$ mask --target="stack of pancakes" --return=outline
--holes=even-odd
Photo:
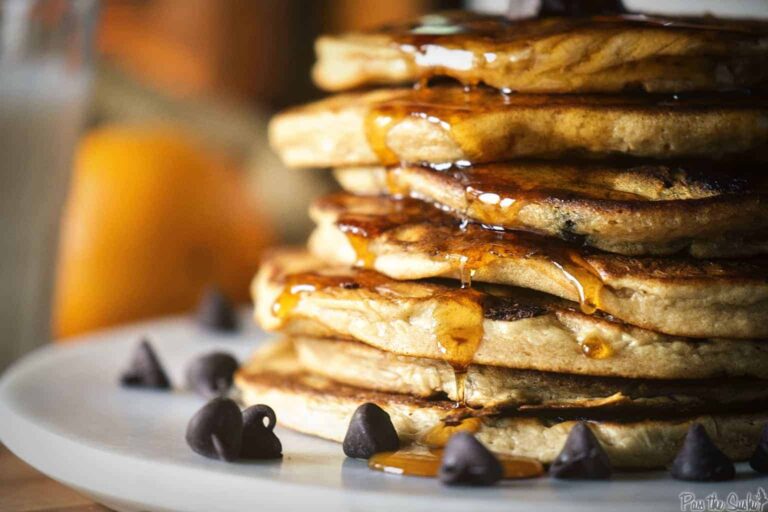
[[[633,15],[570,18],[546,17],[519,21],[453,12],[369,33],[320,38],[314,80],[329,91],[389,83],[389,88],[349,92],[281,113],[271,122],[271,143],[289,167],[331,167],[344,192],[320,198],[309,209],[317,226],[305,250],[276,250],[266,259],[253,285],[257,321],[263,327],[286,336],[258,353],[236,378],[246,402],[268,402],[288,428],[342,441],[353,410],[366,401],[387,409],[402,440],[424,443],[438,428],[471,430],[494,452],[553,460],[575,420],[586,420],[617,467],[659,467],[672,460],[691,422],[702,422],[718,446],[737,461],[749,456],[768,417],[768,228],[764,167],[768,149],[768,101],[756,92],[768,80],[768,28],[756,22],[659,19]]]

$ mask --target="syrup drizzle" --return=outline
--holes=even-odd
[[[390,166],[397,165],[408,158],[397,154],[389,145],[390,132],[407,119],[434,124],[448,133],[460,151],[460,155],[452,159],[471,163],[492,162],[514,155],[519,156],[524,154],[550,157],[569,151],[577,151],[585,148],[546,144],[541,141],[527,149],[525,138],[532,143],[537,141],[535,133],[519,133],[514,138],[512,132],[498,133],[499,140],[495,144],[477,140],[477,118],[506,111],[532,110],[544,108],[627,109],[642,108],[650,112],[656,109],[660,111],[702,111],[711,107],[711,98],[701,97],[672,98],[668,95],[583,95],[503,94],[494,89],[475,87],[468,90],[458,87],[432,86],[424,88],[399,89],[394,91],[386,98],[369,105],[364,119],[364,130],[369,146],[381,164]],[[755,108],[766,105],[764,97],[742,96],[730,96],[721,102],[724,108]],[[445,165],[449,162],[438,162],[432,164]]]
[[[451,76],[466,86],[476,85],[482,80],[502,90],[520,89],[532,86],[546,92],[556,85],[551,82],[565,80],[561,86],[572,86],[574,75],[551,73],[556,66],[551,58],[541,59],[540,52],[530,50],[539,42],[552,37],[559,49],[570,33],[576,33],[576,40],[591,32],[603,34],[620,33],[629,30],[651,29],[655,32],[664,31],[687,33],[693,31],[706,33],[706,37],[748,46],[756,45],[766,31],[766,23],[720,20],[712,18],[686,19],[635,14],[564,17],[560,16],[529,19],[510,19],[504,16],[493,16],[455,11],[449,11],[421,17],[409,22],[385,27],[380,33],[390,38],[392,46],[398,47],[417,78],[419,87],[423,89],[432,76]],[[588,52],[582,60],[563,62],[564,67],[588,71],[596,65]]]
[[[367,270],[355,270],[346,275],[337,273],[330,275],[312,271],[295,273],[285,276],[281,292],[272,305],[272,314],[278,319],[284,322],[291,316],[303,297],[307,294],[320,290],[326,290],[334,287],[352,289],[362,286],[375,288],[386,283],[388,279],[375,272]]]
[[[554,240],[522,232],[495,231],[470,223],[459,224],[455,218],[423,202],[406,198],[395,200],[387,198],[361,198],[344,194],[335,194],[322,200],[332,204],[332,208],[343,213],[337,218],[336,225],[347,237],[356,254],[357,267],[372,268],[377,255],[371,248],[371,241],[380,238],[449,262],[460,278],[463,289],[469,289],[478,271],[500,258],[526,258],[534,256],[544,257],[555,270],[561,273],[573,287],[582,311],[586,314],[592,314],[603,305],[601,299],[603,284],[598,272],[578,253],[567,246]]]

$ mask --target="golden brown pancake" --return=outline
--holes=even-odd
[[[469,365],[462,383],[449,363],[436,359],[408,357],[381,350],[359,342],[297,336],[290,339],[302,367],[311,372],[344,384],[372,390],[407,394],[424,398],[446,398],[458,402],[462,395],[466,405],[479,408],[497,407],[527,409],[538,408],[563,409],[584,408],[694,411],[702,413],[718,412],[733,406],[768,408],[768,380],[740,378],[684,380],[632,379],[601,377],[513,369],[486,365]]]
[[[369,32],[320,37],[316,44],[317,62],[313,70],[314,80],[320,87],[335,91],[370,84],[393,84],[426,80],[434,76],[449,76],[467,84],[484,83],[500,89],[531,93],[618,92],[637,89],[653,92],[714,91],[764,86],[768,75],[768,24],[751,21],[728,21],[711,18],[692,20],[635,15],[511,20],[504,17],[460,12],[449,12],[424,16],[419,19]]]
[[[728,174],[705,163],[673,165],[649,164],[573,164],[530,161],[513,161],[505,163],[486,164],[465,168],[436,169],[411,165],[365,168],[340,168],[333,172],[344,189],[355,194],[372,195],[409,196],[435,203],[458,217],[490,226],[534,232],[584,244],[604,250],[628,255],[688,253],[698,257],[730,257],[755,255],[768,251],[768,204],[766,200],[767,177],[759,170],[736,164],[736,173]]]
[[[301,369],[289,345],[279,344],[263,347],[234,377],[245,405],[267,403],[274,408],[278,420],[283,426],[305,433],[340,442],[344,437],[352,414],[359,405],[368,402],[376,403],[388,412],[403,444],[428,442],[431,438],[430,433],[442,427],[442,420],[456,413],[455,403],[443,400],[427,400],[401,394],[377,392],[340,384]],[[678,451],[688,428],[693,421],[703,424],[716,444],[734,460],[744,460],[750,456],[768,417],[766,413],[724,413],[715,415],[683,416],[653,419],[606,418],[583,416],[604,447],[615,468],[648,468],[661,467],[669,463]],[[547,417],[541,410],[531,414],[503,417],[494,415],[464,420],[459,428],[474,431],[479,440],[498,453],[529,457],[548,463],[559,453],[574,422],[563,417]]]
[[[482,292],[477,289],[458,289],[455,282],[396,281],[374,271],[327,265],[302,250],[273,251],[264,261],[251,289],[256,305],[255,318],[262,328],[292,335],[357,340],[386,351],[405,356],[444,360],[458,367],[475,364],[585,375],[664,379],[698,379],[738,376],[768,378],[768,343],[762,341],[717,339],[699,340],[669,336],[632,326],[600,313],[589,315],[583,313],[572,303],[527,290],[504,287]]]
[[[596,308],[634,325],[677,336],[700,337],[768,338],[768,266],[764,258],[752,260],[705,260],[677,257],[630,257],[584,249],[577,250],[561,241],[521,232],[497,232],[472,224],[460,226],[458,220],[425,203],[411,199],[395,200],[384,197],[363,197],[346,194],[335,194],[318,199],[311,208],[311,215],[318,225],[309,242],[311,251],[325,261],[337,265],[357,265],[372,269],[398,280],[408,280],[441,277],[530,288],[580,303],[587,313]]]
[[[293,167],[329,167],[376,165],[395,165],[401,162],[424,162],[434,164],[457,162],[483,163],[528,157],[558,158],[575,156],[601,158],[618,154],[659,159],[747,157],[764,159],[768,145],[768,103],[765,98],[754,96],[704,96],[700,97],[528,95],[519,94],[505,95],[492,89],[478,88],[467,92],[460,88],[439,86],[419,89],[391,89],[339,95],[283,112],[272,119],[269,130],[270,142],[286,164]]]

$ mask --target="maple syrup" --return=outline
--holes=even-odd
[[[551,260],[552,264],[560,270],[564,276],[574,287],[578,294],[580,307],[583,313],[591,315],[601,307],[601,293],[603,289],[603,283],[598,274],[577,252],[568,250],[570,251],[566,251],[567,259],[562,259],[557,261]]]
[[[440,468],[442,456],[442,450],[426,450],[414,447],[409,449],[405,449],[394,452],[385,452],[376,454],[369,459],[368,464],[369,468],[387,473],[423,477],[437,477]],[[539,477],[544,474],[544,467],[538,460],[522,457],[517,457],[501,454],[495,454],[502,466],[504,479],[522,479]]]
[[[476,87],[468,92],[459,87],[443,86],[434,86],[425,88],[393,90],[386,98],[371,103],[365,115],[364,130],[368,144],[381,164],[391,166],[401,164],[401,158],[389,146],[390,132],[406,119],[422,120],[438,126],[450,134],[452,139],[462,151],[462,160],[472,164],[497,161],[508,154],[497,144],[483,143],[477,139],[478,130],[477,121],[483,116],[509,111],[533,110],[542,108],[555,109],[617,109],[623,111],[630,109],[642,108],[650,114],[657,108],[660,114],[672,111],[698,111],[711,108],[712,98],[693,96],[673,100],[669,95],[588,95],[502,94],[496,89]],[[753,109],[766,104],[766,100],[761,97],[745,96],[730,96],[717,101],[725,109]]]
[[[380,30],[402,45],[410,47],[406,51],[413,51],[425,45],[441,45],[454,48],[465,47],[470,40],[476,45],[485,42],[488,46],[484,50],[492,51],[491,45],[506,46],[515,41],[527,46],[533,39],[585,29],[603,30],[611,28],[623,28],[627,29],[647,27],[672,29],[695,29],[737,34],[760,34],[766,31],[765,25],[757,22],[732,21],[710,17],[697,19],[674,17],[666,17],[627,13],[623,14],[517,19],[502,16],[460,11],[447,11],[420,17],[405,23],[391,25]],[[486,59],[492,62],[493,56]]]
[[[636,201],[645,199],[634,193],[615,189],[611,172],[597,168],[544,164],[526,163],[522,164],[501,164],[479,165],[468,168],[457,169],[449,173],[442,173],[449,179],[463,186],[467,206],[463,215],[482,224],[497,225],[507,228],[526,227],[519,219],[520,211],[527,206],[539,202],[549,202],[576,198],[583,199],[622,201]],[[427,169],[412,168],[414,172],[420,173],[437,172]]]
[[[506,17],[455,11],[449,11],[420,17],[409,22],[386,27],[378,32],[391,40],[388,46],[397,47],[418,81],[418,88],[425,89],[431,77],[445,75],[455,78],[466,87],[474,87],[482,80],[502,90],[522,89],[528,86],[538,86],[542,92],[558,89],[552,80],[562,80],[561,88],[571,86],[579,79],[568,70],[578,68],[579,61],[573,58],[563,59],[555,53],[542,60],[549,65],[536,67],[541,58],[535,44],[547,38],[555,38],[557,49],[572,34],[578,41],[591,33],[601,34],[603,38],[648,28],[654,31],[679,32],[683,38],[692,31],[706,31],[706,39],[716,39],[734,47],[756,47],[766,31],[766,24],[757,22],[733,21],[711,18],[689,19],[618,13],[610,15],[567,17],[560,16],[525,19],[510,19]],[[747,59],[759,80],[762,70],[759,50],[753,59],[737,52],[741,59]],[[601,55],[586,54],[584,58],[591,70],[600,64]],[[553,68],[563,68],[562,76],[549,74]],[[612,69],[604,69],[602,73],[612,76]]]
[[[452,191],[459,187],[463,188],[466,206],[459,212],[464,219],[470,219],[481,224],[511,228],[528,228],[519,217],[520,210],[531,204],[560,201],[587,200],[603,201],[646,202],[651,199],[629,190],[622,190],[619,177],[626,171],[642,173],[642,169],[619,165],[612,167],[584,164],[577,166],[539,162],[524,161],[513,163],[480,164],[467,167],[451,166],[396,166],[386,168],[384,172],[385,189],[388,194],[397,198],[409,195],[417,199],[426,199],[440,203],[440,194],[434,192],[432,187],[441,187]],[[646,172],[657,176],[668,169],[660,167],[656,167]],[[413,188],[413,182],[422,185]],[[447,205],[440,206],[449,209]]]
[[[335,287],[342,288],[356,288],[363,286],[374,288],[386,282],[386,278],[375,272],[366,270],[359,270],[345,274],[336,272],[330,276],[320,272],[299,272],[285,276],[281,292],[273,304],[271,309],[274,316],[283,322],[288,319],[300,302],[302,297],[306,294]]]
[[[388,194],[396,198],[402,198],[411,194],[410,188],[401,178],[401,167],[391,167],[386,169],[385,174],[385,183]]]
[[[491,230],[473,223],[463,223],[452,216],[424,202],[408,198],[396,199],[384,197],[358,197],[345,194],[336,194],[323,198],[320,203],[329,203],[328,209],[344,212],[337,218],[336,224],[347,236],[356,253],[359,266],[364,266],[366,259],[375,260],[370,254],[371,239],[380,237],[388,242],[398,243],[406,248],[448,261],[460,277],[463,288],[469,289],[478,270],[501,258],[545,258],[573,287],[583,313],[591,314],[601,307],[602,281],[598,272],[578,253],[565,244],[552,239],[529,233]],[[364,238],[366,242],[350,238],[350,234]],[[465,316],[472,316],[468,309],[464,307]],[[476,311],[473,317],[481,318]],[[465,346],[473,347],[473,341]],[[456,298],[462,293],[454,292]],[[450,315],[441,315],[449,320]]]
[[[600,336],[593,335],[588,337],[581,342],[582,353],[586,356],[592,359],[596,359],[600,360],[609,358],[614,355],[614,350],[611,344]]]
[[[369,247],[369,240],[366,236],[350,232],[345,232],[347,239],[354,251],[356,256],[355,266],[367,269],[370,269],[374,267],[376,257]]]
[[[423,445],[429,448],[443,448],[451,437],[458,432],[464,432],[475,433],[479,431],[482,425],[481,419],[476,417],[461,418],[463,419],[453,420],[449,418],[443,420],[425,433],[419,440],[419,444]]]

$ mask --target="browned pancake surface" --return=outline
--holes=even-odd
[[[395,197],[408,196],[435,203],[460,218],[490,226],[535,232],[623,254],[667,254],[686,252],[699,257],[718,256],[732,257],[756,254],[768,249],[768,212],[766,205],[766,179],[762,169],[747,164],[720,166],[702,162],[676,165],[639,164],[576,164],[527,161],[512,162],[443,169],[404,165],[392,167],[337,169],[335,175],[345,190],[357,194],[369,195],[384,194]]]

